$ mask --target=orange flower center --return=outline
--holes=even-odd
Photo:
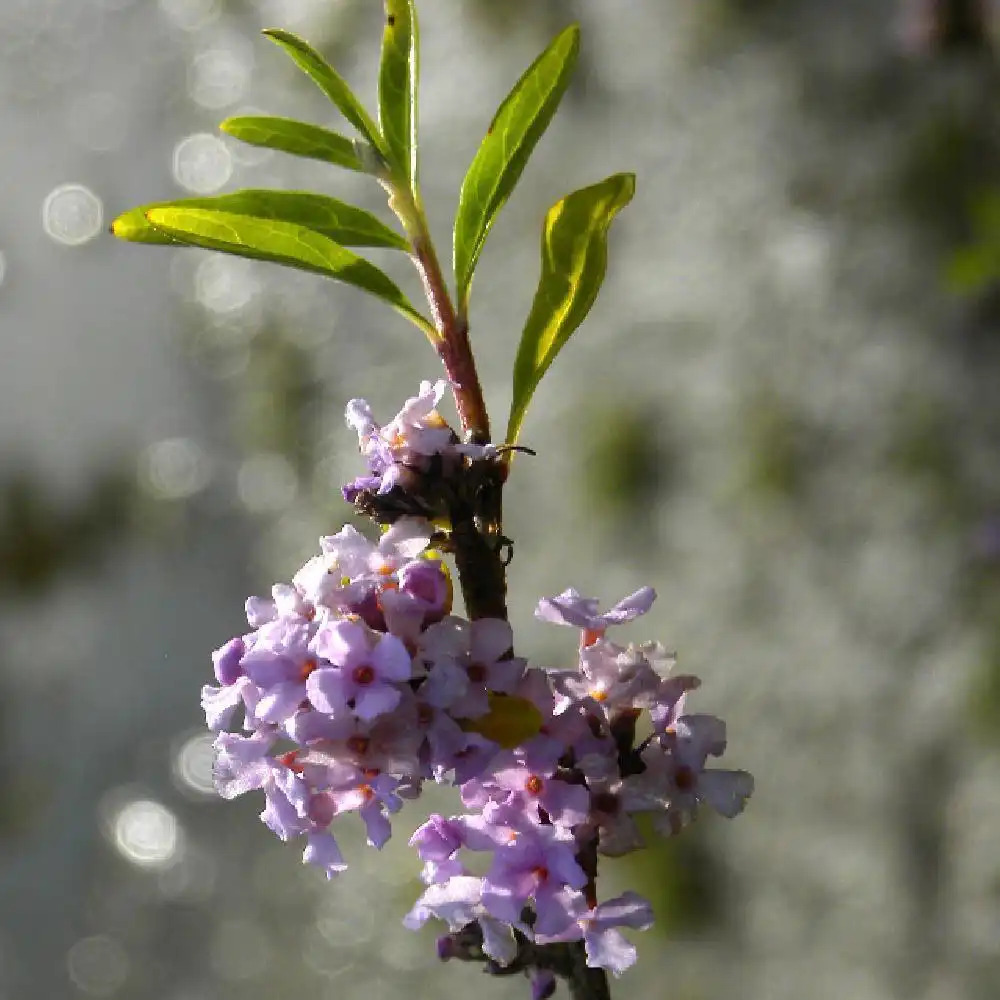
[[[352,678],[356,684],[363,686],[371,684],[375,679],[375,670],[369,665],[366,664],[356,667],[352,673]]]
[[[295,773],[300,774],[304,771],[304,766],[297,761],[299,751],[292,750],[276,758],[277,762],[285,766]]]
[[[677,769],[674,778],[675,783],[679,790],[686,792],[690,792],[695,788],[697,781],[696,773],[690,767],[682,766]]]

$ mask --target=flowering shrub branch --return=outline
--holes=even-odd
[[[216,683],[204,686],[201,704],[217,742],[216,783],[223,798],[263,792],[262,821],[281,839],[303,841],[303,859],[333,877],[348,867],[333,832],[341,815],[358,813],[376,849],[390,838],[392,817],[430,781],[456,786],[464,812],[429,816],[412,837],[426,888],[403,921],[410,929],[438,920],[448,928],[437,944],[440,958],[481,962],[494,975],[527,974],[535,998],[551,996],[561,978],[576,1000],[608,998],[607,970],[618,976],[636,961],[637,950],[620,932],[652,925],[650,904],[636,893],[601,899],[598,861],[642,848],[636,816],[647,814],[659,835],[674,836],[705,806],[729,818],[740,812],[754,785],[749,773],[708,767],[727,746],[724,723],[686,708],[699,680],[674,672],[675,657],[657,643],[621,645],[606,636],[609,629],[647,613],[656,595],[646,586],[606,610],[572,589],[538,602],[537,617],[578,632],[578,650],[566,668],[546,668],[518,655],[506,607],[506,568],[513,546],[502,530],[502,495],[527,405],[546,369],[589,311],[605,274],[607,229],[634,190],[631,175],[617,175],[556,202],[543,225],[541,278],[518,352],[506,442],[493,444],[466,321],[472,277],[484,240],[568,84],[579,43],[575,26],[561,33],[520,79],[501,106],[463,184],[455,226],[456,307],[452,302],[426,223],[416,179],[417,19],[413,0],[386,0],[377,125],[337,74],[306,43],[284,32],[267,32],[320,87],[361,135],[357,141],[285,119],[228,120],[226,129],[252,142],[370,172],[385,189],[404,236],[358,209],[316,194],[251,192],[140,207],[116,220],[115,234],[139,242],[204,246],[317,271],[381,297],[423,329],[443,364],[446,378],[425,382],[388,423],[379,423],[367,401],[351,400],[345,413],[367,468],[343,489],[344,498],[379,527],[375,542],[349,526],[320,540],[320,551],[288,581],[246,604],[249,629],[213,654]],[[431,319],[422,316],[386,276],[345,246],[395,246],[408,252],[424,283]],[[454,395],[461,428],[451,428],[438,409],[446,392]],[[456,615],[448,557],[452,557],[467,616]]]

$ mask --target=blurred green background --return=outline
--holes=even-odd
[[[426,202],[445,257],[459,182],[498,101],[555,31],[577,19],[585,32],[579,75],[486,247],[473,294],[473,340],[496,425],[503,426],[515,344],[535,286],[539,219],[557,196],[618,170],[636,170],[639,192],[614,229],[608,282],[592,316],[541,386],[522,434],[538,457],[518,461],[508,495],[512,614],[521,653],[552,667],[571,662],[574,638],[532,620],[535,600],[573,585],[608,602],[649,582],[661,599],[626,637],[662,639],[706,682],[692,704],[730,721],[730,765],[754,771],[758,792],[735,823],[705,822],[643,859],[608,863],[608,889],[635,886],[653,897],[660,923],[638,939],[641,962],[614,991],[651,1000],[869,1000],[997,997],[1000,977],[1000,224],[999,12],[984,0],[423,0],[422,154]],[[386,419],[437,367],[424,339],[378,303],[312,276],[195,251],[125,246],[105,235],[106,223],[136,202],[249,186],[310,187],[383,211],[379,190],[364,178],[234,143],[214,132],[218,119],[252,109],[334,124],[325,100],[257,30],[282,25],[311,39],[371,104],[382,15],[378,0],[1,0],[0,5],[0,944],[0,999],[239,1000],[528,996],[522,980],[483,981],[474,967],[437,966],[431,934],[411,935],[398,922],[419,890],[406,840],[423,807],[409,807],[381,855],[346,837],[351,871],[330,884],[257,822],[258,802],[215,799],[197,692],[210,675],[209,651],[243,628],[242,600],[289,576],[349,514],[338,488],[361,467],[341,414],[348,398],[365,395]],[[377,259],[414,297],[420,293],[404,262]]]

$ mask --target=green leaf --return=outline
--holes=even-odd
[[[179,242],[149,223],[148,212],[155,208],[209,209],[239,216],[292,223],[311,229],[345,246],[383,247],[407,251],[410,247],[406,239],[368,212],[328,196],[313,193],[264,189],[248,189],[224,195],[159,202],[134,208],[120,216],[112,223],[112,232],[119,238],[135,242],[173,244]]]
[[[110,232],[117,238],[130,242],[167,246],[184,245],[183,241],[173,238],[152,226],[146,217],[146,212],[151,208],[169,205],[170,201],[139,206],[128,210],[120,215],[111,223]]]
[[[320,160],[355,171],[364,171],[363,166],[355,150],[354,141],[337,133],[315,125],[281,117],[262,116],[239,116],[226,119],[219,125],[220,130],[246,143],[278,150],[299,156]]]
[[[453,258],[460,314],[466,314],[470,283],[485,240],[495,217],[513,190],[533,149],[549,124],[568,85],[576,60],[579,47],[579,27],[572,25],[559,34],[522,76],[500,106],[463,181],[455,222]]]
[[[514,367],[512,401],[506,437],[507,444],[516,444],[527,407],[541,379],[558,353],[585,318],[595,300],[605,275],[607,262],[607,231],[616,214],[633,198],[635,183],[634,174],[616,174],[594,185],[575,191],[549,208],[543,226],[541,248],[542,263],[539,283],[522,335]]]
[[[992,247],[986,244],[975,244],[956,250],[945,267],[945,279],[947,287],[952,291],[961,294],[976,293],[1000,277],[1000,248]]]
[[[291,222],[261,219],[216,210],[178,206],[152,207],[147,212],[148,221],[166,234],[187,244],[286,265],[324,275],[364,290],[388,303],[422,329],[434,344],[438,335],[429,320],[418,313],[391,279],[375,266],[317,231]]]
[[[419,62],[418,47],[419,43],[418,24],[414,0],[385,0],[386,22],[384,30],[379,78],[379,122],[392,162],[405,178],[411,192],[417,192],[417,105]]]
[[[346,119],[383,155],[387,155],[387,148],[377,126],[342,78],[308,43],[289,32],[279,29],[265,29],[263,33],[285,50],[292,59],[316,84],[341,112]]]

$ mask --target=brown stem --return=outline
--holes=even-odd
[[[602,968],[595,968],[587,965],[585,947],[582,941],[571,944],[573,964],[572,974],[568,978],[569,991],[574,1000],[610,1000],[611,995],[606,971]]]
[[[585,945],[581,940],[569,945],[571,967],[567,977],[568,985],[573,1000],[610,1000],[610,992],[606,971],[602,968],[593,968],[587,965]],[[596,882],[598,863],[598,836],[595,831],[583,844],[577,854],[577,861],[587,876],[588,882],[584,889],[588,905],[594,908],[597,904]],[[583,775],[577,771],[578,778],[583,779]]]
[[[411,258],[419,273],[438,335],[437,350],[452,388],[466,443],[487,444],[491,440],[489,419],[470,343],[467,319],[456,313],[432,243],[420,200],[388,181],[391,203],[411,239]],[[485,474],[468,496],[463,490],[450,503],[451,536],[458,573],[469,619],[507,618],[505,562],[502,557],[502,491],[507,471],[506,461],[484,462]],[[536,947],[520,936],[522,955],[506,969],[494,971],[508,973],[533,967],[551,969],[566,980],[573,1000],[611,1000],[605,969],[588,967],[583,941]],[[596,904],[597,835],[582,849],[579,860],[588,876],[587,896],[589,904]],[[453,957],[469,960],[473,955],[482,956],[480,936],[477,948],[467,949],[463,934],[473,931],[472,944],[481,932],[475,923],[451,936],[454,947]]]
[[[572,1000],[611,1000],[608,980],[604,968],[590,968],[586,962],[586,949],[583,941],[536,945],[518,931],[514,932],[517,948],[516,956],[507,965],[500,965],[483,954],[483,931],[476,921],[447,936],[447,947],[442,954],[444,958],[485,964],[487,973],[497,977],[506,977],[528,973],[534,970],[547,970],[566,981]]]
[[[438,353],[451,383],[465,439],[471,443],[484,444],[490,441],[490,425],[481,386],[469,343],[467,323],[456,315],[436,254],[429,239],[423,234],[414,237],[412,259],[420,275],[436,328],[439,332]]]
[[[500,546],[501,526],[502,468],[499,463],[490,463],[484,467],[483,479],[471,497],[463,495],[455,496],[450,513],[455,560],[468,616],[472,620],[483,618],[499,618],[507,621],[506,594],[506,574]]]
[[[415,205],[416,232],[412,235],[412,259],[420,275],[435,326],[440,334],[437,350],[452,387],[465,441],[474,444],[487,444],[490,440],[490,424],[470,343],[467,322],[456,314],[422,213]],[[480,491],[470,499],[466,497],[451,510],[452,535],[458,572],[468,615],[472,619],[491,617],[507,619],[505,569],[499,551],[502,469],[498,462],[495,472],[490,471]],[[483,496],[491,500],[485,519],[481,509]]]

